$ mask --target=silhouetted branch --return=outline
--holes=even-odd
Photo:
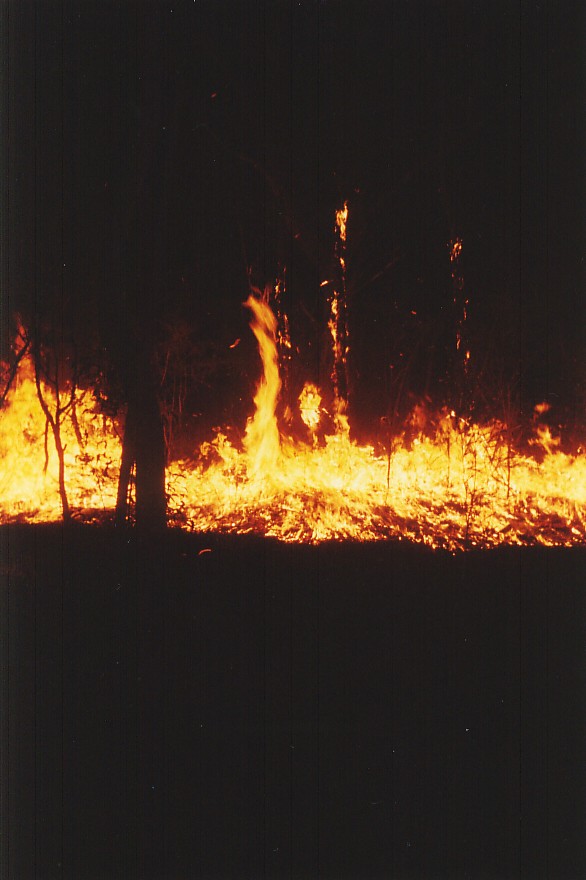
[[[12,384],[17,374],[21,362],[27,353],[30,347],[30,339],[26,339],[24,344],[17,354],[13,364],[12,365],[4,389],[0,398],[0,408],[2,408],[4,404]]]

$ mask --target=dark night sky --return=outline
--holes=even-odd
[[[355,375],[380,398],[389,392],[389,363],[403,347],[441,348],[451,293],[447,241],[456,234],[464,240],[462,267],[479,358],[493,358],[531,400],[559,395],[575,408],[586,398],[584,281],[585,175],[586,14],[572,2],[418,0],[386,2],[182,0],[152,3],[18,2],[4,4],[6,125],[4,131],[6,177],[3,274],[4,324],[10,312],[53,314],[82,337],[88,326],[104,326],[119,316],[122,302],[132,320],[158,323],[173,312],[224,348],[237,336],[247,336],[246,316],[240,306],[247,293],[246,265],[259,285],[271,280],[280,261],[288,264],[288,309],[309,370],[323,339],[323,294],[317,284],[332,270],[333,212],[347,197],[351,213],[348,288]],[[254,343],[247,338],[238,357],[249,360]],[[411,309],[419,312],[413,328],[409,325]],[[434,339],[425,328],[441,327]],[[255,376],[255,360],[245,367]]]

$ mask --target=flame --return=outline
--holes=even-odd
[[[336,254],[339,266],[332,287],[328,325],[332,340],[333,413],[325,413],[319,387],[308,381],[295,402],[310,442],[289,435],[276,418],[279,395],[287,396],[287,382],[282,383],[279,360],[288,367],[292,348],[286,314],[271,310],[268,293],[252,292],[244,304],[251,311],[251,327],[258,344],[262,371],[241,445],[227,439],[231,429],[219,431],[195,451],[193,458],[173,461],[166,472],[170,522],[190,530],[265,534],[289,542],[319,542],[327,540],[410,540],[454,552],[461,548],[534,543],[552,546],[586,544],[586,454],[580,449],[572,454],[562,451],[561,439],[539,420],[550,408],[545,402],[534,406],[532,425],[534,435],[525,452],[515,447],[510,427],[496,419],[479,425],[448,408],[434,415],[427,404],[416,405],[400,433],[363,446],[351,439],[347,396],[348,334],[345,293],[345,248],[349,206],[336,212]],[[62,517],[58,461],[46,413],[58,412],[67,494],[72,514],[86,517],[115,508],[121,448],[118,423],[102,414],[89,391],[65,387],[60,394],[36,377],[32,355],[25,353],[26,333],[21,329],[15,347],[19,371],[0,411],[0,520],[50,521]],[[451,242],[450,261],[456,265],[463,246],[460,238]],[[273,289],[278,304],[285,280]],[[461,346],[460,330],[467,314],[464,309],[457,336],[457,348]],[[330,433],[326,433],[324,414],[330,416]],[[471,352],[463,348],[466,363]]]
[[[248,421],[244,442],[250,463],[250,472],[255,476],[263,476],[270,472],[277,462],[280,448],[279,433],[276,416],[276,406],[281,384],[279,372],[276,339],[277,321],[266,300],[251,294],[244,304],[253,312],[252,330],[258,342],[263,368],[263,375],[260,381],[254,398],[255,408],[254,416]]]
[[[300,417],[313,436],[311,445],[280,433],[276,413],[280,384],[277,356],[277,321],[265,298],[251,295],[245,303],[252,313],[251,326],[259,347],[263,371],[255,394],[255,410],[246,427],[243,448],[236,447],[223,431],[201,446],[193,460],[173,461],[168,469],[167,482],[171,522],[196,531],[257,532],[291,542],[317,542],[334,539],[374,540],[387,538],[406,539],[454,551],[462,547],[533,543],[567,545],[586,542],[586,454],[567,454],[546,425],[535,425],[534,446],[538,457],[514,449],[507,426],[497,421],[477,425],[447,410],[434,420],[422,405],[415,410],[403,434],[382,445],[359,445],[350,438],[348,422],[334,421],[334,432],[319,439],[315,436],[322,417],[321,394],[317,386],[307,383],[298,399]],[[61,514],[57,481],[57,461],[37,395],[32,361],[28,355],[21,360],[17,383],[11,389],[0,417],[0,521],[17,517],[29,521],[57,520]],[[78,391],[74,397],[79,429],[76,433],[71,411],[62,420],[67,490],[73,512],[110,511],[115,504],[120,444],[117,424],[99,413],[88,392]],[[54,403],[54,392],[43,386],[47,401]]]
[[[461,254],[463,245],[461,238],[456,238],[451,240],[449,244],[450,254],[450,258],[451,262],[456,262]]]
[[[331,378],[333,393],[333,405],[337,431],[349,431],[346,415],[348,386],[348,370],[347,355],[349,351],[348,341],[348,329],[346,313],[346,273],[345,252],[348,216],[348,203],[344,202],[343,208],[336,211],[336,229],[338,237],[335,249],[340,269],[338,276],[338,284],[333,287],[333,291],[328,300],[330,307],[330,316],[328,320],[328,327],[332,340],[332,347],[333,359]]]
[[[34,362],[28,353],[21,359],[16,381],[7,395],[4,408],[0,413],[0,521],[15,517],[27,521],[39,520],[50,521],[60,519],[62,512],[58,483],[58,460],[53,440],[37,394]],[[61,419],[60,427],[63,446],[67,493],[72,510],[103,510],[115,506],[120,456],[120,441],[118,427],[113,420],[100,414],[96,403],[87,391],[77,390]],[[41,392],[50,410],[55,410],[56,392],[44,382],[40,382]]]
[[[431,437],[420,432],[410,444],[400,439],[386,455],[372,446],[358,446],[343,430],[325,437],[322,444],[311,448],[286,438],[259,488],[245,458],[220,434],[212,443],[219,459],[216,465],[174,466],[170,475],[171,492],[188,501],[184,509],[185,523],[192,529],[264,533],[288,541],[318,542],[329,539],[371,540],[391,537],[412,540],[452,550],[469,546],[493,546],[504,543],[540,543],[548,545],[583,543],[586,537],[586,456],[565,454],[540,440],[545,456],[541,463],[510,448],[505,425],[495,422],[485,425],[469,424],[450,413],[443,416]],[[316,391],[306,388],[300,397],[301,416],[308,423],[306,402]]]
[[[320,408],[322,399],[318,387],[311,383],[306,383],[303,388],[299,396],[299,406],[301,418],[305,425],[314,433],[318,426],[321,419],[321,412]]]
[[[346,242],[346,226],[348,218],[348,206],[347,202],[344,202],[343,208],[336,211],[336,225],[339,232],[339,236],[342,242]]]
[[[313,431],[313,447],[279,435],[275,420],[275,404],[279,386],[276,370],[275,324],[268,316],[269,306],[254,299],[255,317],[252,327],[259,342],[264,372],[260,388],[271,379],[272,393],[257,394],[257,417],[264,406],[263,423],[270,424],[270,456],[263,456],[263,484],[256,479],[259,470],[249,441],[244,456],[220,432],[197,463],[175,463],[169,474],[170,493],[182,499],[182,522],[192,529],[263,533],[287,541],[317,542],[334,539],[374,540],[385,538],[407,539],[454,551],[466,547],[534,543],[565,546],[586,541],[586,455],[564,455],[543,425],[538,428],[534,444],[545,454],[541,462],[514,449],[507,426],[496,420],[482,426],[457,417],[453,410],[442,413],[431,433],[429,415],[423,406],[416,407],[409,422],[416,436],[409,442],[405,435],[393,439],[386,450],[352,442],[346,416],[334,420],[334,432],[318,444],[314,433],[321,414],[321,396],[317,386],[307,383],[298,398],[301,419]],[[209,450],[214,450],[217,462],[209,466]]]

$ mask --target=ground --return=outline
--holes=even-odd
[[[519,548],[451,555],[402,544],[286,546],[265,539],[190,535],[172,531],[155,540],[105,526],[7,526],[0,529],[3,595],[3,746],[3,876],[10,880],[62,877],[83,880],[278,878],[375,878],[576,880],[586,875],[586,739],[586,551]]]

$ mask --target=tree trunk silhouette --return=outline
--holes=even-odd
[[[38,399],[46,420],[46,425],[50,427],[53,435],[55,447],[58,459],[58,487],[62,510],[63,523],[69,523],[71,519],[71,512],[65,482],[65,461],[64,457],[65,449],[63,445],[61,434],[61,420],[65,407],[62,406],[60,394],[58,369],[56,364],[52,382],[55,395],[55,411],[53,415],[43,392],[40,373],[41,369],[41,356],[38,344],[33,348],[35,375],[35,383]],[[74,397],[74,392],[72,388],[67,406],[71,407]],[[48,460],[47,433],[45,433],[46,465]]]
[[[136,355],[128,389],[128,403],[117,498],[116,523],[120,525],[129,519],[129,490],[133,467],[135,472],[135,519],[137,527],[152,530],[161,529],[166,526],[165,468],[166,460],[163,425],[151,370],[144,356]]]

